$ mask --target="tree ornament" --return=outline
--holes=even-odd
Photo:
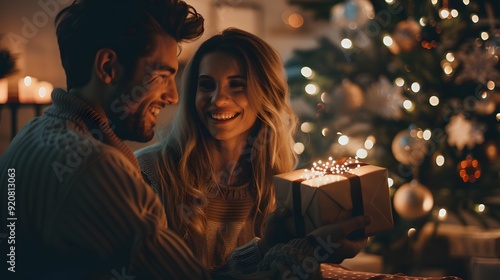
[[[324,120],[330,118],[332,113],[331,110],[330,106],[329,106],[324,103],[321,102],[316,105],[317,109],[316,116],[318,120]]]
[[[478,160],[473,158],[470,154],[465,159],[460,162],[457,166],[458,173],[464,183],[465,182],[474,183],[476,180],[480,178],[481,174],[481,167]]]
[[[405,99],[404,99],[402,94],[403,90],[402,88],[397,86],[392,83],[385,77],[380,77],[378,82],[373,84],[367,89],[366,93],[366,97],[365,108],[372,113],[380,116],[386,119],[392,119],[397,120],[401,119],[403,115],[402,106]]]
[[[488,97],[484,99],[480,99],[480,100],[475,102],[474,105],[474,110],[479,114],[484,115],[488,115],[492,114],[495,110],[496,109],[496,105],[493,99],[494,98]]]
[[[408,130],[401,130],[394,138],[392,144],[392,151],[395,158],[401,163],[406,165],[410,165],[414,166],[419,165],[425,156],[428,150],[427,143],[424,139],[417,137],[416,132]]]
[[[330,14],[331,24],[336,28],[348,28],[353,30],[364,26],[370,19],[374,18],[374,8],[370,1],[366,0],[348,0],[348,1],[333,6]]]
[[[475,44],[463,44],[455,55],[462,65],[463,69],[457,74],[456,81],[458,84],[468,81],[478,82],[484,84],[491,80],[496,83],[500,83],[500,72],[496,68],[498,61],[498,56],[492,55],[486,50]]]
[[[421,46],[425,49],[431,49],[436,48],[441,41],[441,27],[437,24],[435,20],[431,19],[421,30]]]
[[[409,52],[413,51],[418,44],[421,36],[421,30],[422,28],[419,23],[414,20],[413,18],[409,18],[409,19],[401,21],[396,25],[394,30],[392,34],[392,38],[402,52]]]
[[[462,150],[466,145],[470,150],[477,144],[483,143],[484,139],[484,133],[486,129],[485,125],[476,123],[472,121],[466,119],[463,114],[457,114],[451,118],[451,120],[445,128],[445,130],[448,136],[448,144],[451,146],[456,146],[458,150]]]
[[[397,189],[394,195],[393,202],[394,208],[398,215],[406,219],[417,219],[422,217],[431,211],[434,204],[434,200],[433,196],[431,192],[428,188],[421,184],[417,180],[413,180],[410,182],[404,184]]]
[[[492,162],[493,162],[498,159],[499,153],[499,149],[496,144],[495,141],[491,140],[487,142],[485,146],[485,153],[487,158]]]
[[[362,89],[356,84],[346,79],[343,81],[341,86],[336,88],[333,93],[331,98],[334,102],[333,106],[335,110],[345,112],[351,112],[356,110],[362,107],[364,103],[364,94]]]
[[[500,55],[500,30],[495,30],[497,31],[491,32],[490,38],[486,41],[485,46],[485,47],[487,51],[490,55]]]

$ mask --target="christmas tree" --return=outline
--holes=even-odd
[[[486,228],[499,226],[500,207],[500,66],[498,62],[500,53],[500,5],[498,1],[440,0],[410,1],[384,0],[305,1],[289,0],[290,3],[315,12],[317,20],[328,20],[331,27],[331,35],[318,39],[317,48],[296,50],[286,64],[293,103],[300,118],[300,132],[297,138],[296,150],[300,153],[302,167],[309,167],[312,162],[329,157],[358,157],[361,161],[388,168],[394,209],[395,229],[389,233],[374,237],[367,249],[371,252],[385,254],[398,243],[408,239],[426,223],[445,220],[453,215],[461,224],[475,223]]]

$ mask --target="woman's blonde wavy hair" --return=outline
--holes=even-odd
[[[184,74],[178,111],[165,136],[160,140],[161,150],[161,158],[157,167],[164,176],[160,181],[161,191],[170,228],[177,232],[186,242],[201,261],[206,264],[207,247],[205,234],[206,218],[204,207],[207,203],[203,190],[212,177],[210,158],[210,152],[207,147],[207,141],[211,136],[207,129],[203,126],[195,106],[195,99],[200,63],[203,57],[209,53],[220,52],[229,54],[240,60],[247,75],[247,85],[249,102],[256,109],[258,116],[258,129],[252,137],[250,153],[254,200],[256,202],[252,210],[255,232],[255,236],[261,236],[265,220],[268,214],[275,209],[273,175],[293,170],[297,163],[297,157],[293,150],[297,119],[290,105],[290,95],[282,62],[276,51],[259,37],[238,29],[230,28],[204,42],[196,52],[186,68]]]

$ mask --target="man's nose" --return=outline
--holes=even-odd
[[[161,97],[167,104],[171,104],[173,105],[178,103],[178,92],[177,87],[175,82],[174,81],[170,83],[168,83],[165,93],[163,93]]]

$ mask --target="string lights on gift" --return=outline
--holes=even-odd
[[[330,156],[326,162],[324,162],[321,160],[313,163],[313,167],[309,170],[314,174],[328,175],[331,174],[344,174],[349,173],[353,170],[358,169],[361,165],[357,157],[353,158],[342,158],[337,160],[333,160]]]

